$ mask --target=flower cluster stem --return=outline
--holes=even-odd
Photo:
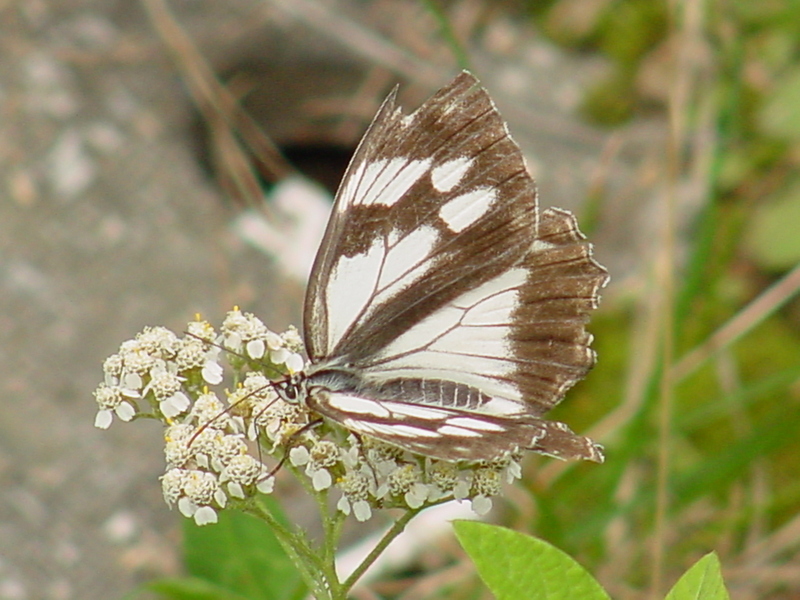
[[[339,580],[336,570],[335,557],[345,518],[343,514],[337,511],[332,515],[327,507],[326,500],[327,493],[316,494],[323,517],[324,540],[322,546],[316,551],[309,545],[301,534],[295,533],[280,523],[262,502],[252,503],[248,511],[268,524],[291,561],[296,565],[303,579],[312,591],[315,600],[347,600],[347,594],[360,578],[386,549],[391,542],[404,530],[407,525],[422,509],[409,509],[393,523],[367,556],[343,582]]]
[[[325,583],[323,563],[316,552],[307,544],[304,536],[291,531],[277,520],[262,502],[256,502],[250,506],[249,512],[269,525],[279,543],[298,570],[306,584],[313,591],[314,597],[318,600],[334,600],[335,597],[330,594],[331,590]]]
[[[383,536],[367,556],[348,577],[342,584],[345,593],[351,589],[358,580],[377,559],[394,539],[404,530],[407,525],[423,508],[417,509],[409,509],[399,518],[394,522],[392,526]]]

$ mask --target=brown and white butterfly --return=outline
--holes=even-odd
[[[604,460],[601,447],[560,423],[542,418],[596,361],[586,323],[609,276],[595,260],[571,213],[558,209],[538,210],[535,184],[525,167],[524,157],[487,92],[465,71],[408,116],[395,105],[395,92],[386,99],[358,147],[343,179],[312,271],[304,307],[304,337],[310,361],[305,369],[278,388],[284,398],[297,402],[352,431],[431,458],[454,461],[493,460],[525,449],[565,459]]]

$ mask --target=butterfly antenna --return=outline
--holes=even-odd
[[[276,475],[283,466],[288,458],[294,442],[299,439],[301,435],[319,425],[323,423],[322,418],[316,419],[304,425],[299,429],[291,434],[285,443],[284,454],[277,464],[263,479],[267,479]]]
[[[188,331],[184,331],[185,335],[196,339],[204,343],[217,348],[241,359],[246,362],[254,360],[262,367],[264,371],[271,371],[273,374],[265,373],[269,377],[283,378],[287,375],[282,372],[275,366],[262,361],[251,358],[242,353],[230,349],[220,344]]]
[[[353,431],[349,432],[354,436],[357,442],[359,450],[359,454],[364,458],[364,462],[369,468],[372,474],[375,486],[378,486],[378,475],[375,468],[364,449],[364,445],[362,436],[360,433]]]
[[[188,445],[190,446],[194,441],[203,431],[220,418],[225,415],[228,414],[241,403],[257,395],[269,387],[274,387],[274,384],[271,382],[267,385],[252,391],[218,413],[209,420],[202,424],[189,440]],[[274,402],[280,398],[276,398],[269,402],[267,406],[263,408],[259,415],[270,408]]]

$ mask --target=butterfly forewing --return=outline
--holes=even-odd
[[[594,358],[585,324],[608,274],[595,261],[571,214],[554,208],[538,213],[535,187],[520,152],[488,95],[466,71],[409,116],[404,116],[390,95],[363,138],[342,183],[324,239],[313,268],[305,308],[305,338],[312,363],[308,370],[308,405],[316,411],[358,433],[370,435],[416,453],[448,460],[489,460],[522,448],[564,458],[603,459],[598,447],[588,439],[574,434],[565,425],[540,419],[593,364]]]
[[[371,356],[389,341],[463,292],[479,285],[521,259],[532,239],[537,218],[535,190],[521,155],[489,97],[471,74],[463,73],[410,116],[405,116],[394,104],[394,95],[388,97],[363,139],[343,180],[321,249],[314,266],[306,299],[305,330],[310,358],[345,356],[352,361]]]

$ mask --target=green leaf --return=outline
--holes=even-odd
[[[157,593],[159,597],[171,600],[248,600],[246,597],[201,579],[195,578],[171,578],[156,580],[148,583],[142,588]]]
[[[475,564],[480,576],[498,600],[518,600],[522,598],[529,600],[609,600],[609,596],[596,581],[583,567],[562,551],[541,540],[501,527],[474,521],[457,521],[452,524],[460,543]]]
[[[729,596],[723,581],[719,559],[713,552],[706,555],[698,561],[685,573],[666,596],[666,600],[729,600]]]
[[[251,600],[287,600],[303,597],[306,591],[300,575],[277,541],[269,527],[261,521],[246,514],[232,511],[221,511],[218,524],[199,527],[187,519],[184,530],[185,540],[184,547],[186,567],[191,575]]]

